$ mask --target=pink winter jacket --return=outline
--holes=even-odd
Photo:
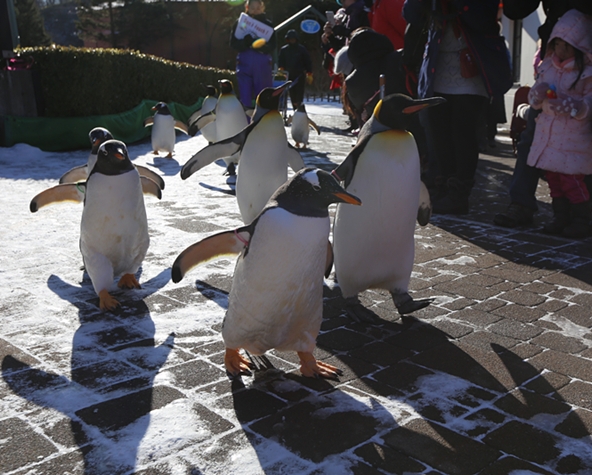
[[[566,115],[557,114],[550,108],[546,99],[539,105],[529,97],[533,108],[542,110],[537,119],[534,137],[527,161],[528,165],[545,170],[568,174],[592,174],[592,18],[576,10],[570,10],[556,23],[549,40],[560,38],[583,52],[585,57],[585,68],[574,89],[569,89],[576,79],[578,74],[574,61],[567,61],[562,64],[553,59],[553,52],[548,50],[545,58],[538,68],[539,76],[534,84],[547,83],[556,87],[556,91],[572,97],[577,100],[584,100],[588,107],[576,118]]]

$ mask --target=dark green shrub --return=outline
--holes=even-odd
[[[206,92],[202,85],[216,84],[218,80],[226,78],[236,82],[234,71],[192,65],[187,63],[180,63],[130,50],[110,49],[96,49],[53,46],[47,47],[22,48],[18,51],[22,56],[34,58],[34,69],[38,70],[45,108],[44,115],[48,117],[72,117],[115,114],[132,109],[145,99],[190,105],[196,103]]]

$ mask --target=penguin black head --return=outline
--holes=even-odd
[[[219,81],[219,83],[220,95],[229,94],[233,93],[234,90],[233,85],[231,81],[226,79],[224,79]]]
[[[91,130],[89,134],[89,138],[91,143],[92,149],[92,153],[96,155],[101,144],[108,140],[114,139],[112,135],[107,129],[100,127],[96,127]]]
[[[373,115],[380,123],[392,129],[403,130],[407,128],[409,117],[413,114],[423,109],[440,104],[446,101],[443,97],[435,97],[424,99],[414,99],[403,94],[391,94],[378,102],[374,110]]]
[[[134,166],[130,160],[126,146],[123,142],[116,140],[108,140],[102,144],[99,148],[97,156],[97,161],[91,173],[99,173],[105,175],[117,175],[122,174],[134,169]]]
[[[276,202],[278,206],[296,215],[315,217],[328,217],[328,207],[333,203],[347,203],[361,206],[361,200],[344,189],[331,174],[319,169],[308,167],[298,172],[275,192],[271,199]]]
[[[207,85],[206,88],[207,92],[207,96],[216,96],[217,94],[217,90],[215,86],[211,85]]]
[[[270,110],[277,110],[279,107],[279,102],[281,95],[285,89],[289,87],[293,83],[290,81],[288,81],[283,84],[275,88],[269,87],[262,90],[257,97],[256,105],[259,108]]]
[[[164,102],[158,102],[151,110],[156,111],[155,114],[167,115],[171,115],[170,111],[167,104]]]

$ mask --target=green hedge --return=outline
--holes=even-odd
[[[17,51],[23,56],[33,58],[34,62],[33,69],[39,73],[44,106],[44,117],[81,117],[99,115],[117,114],[133,109],[145,99],[190,105],[195,104],[205,93],[205,88],[201,85],[214,84],[220,79],[229,79],[236,83],[234,71],[192,65],[187,63],[180,63],[130,50],[110,49],[96,49],[53,46],[45,47],[22,48]]]

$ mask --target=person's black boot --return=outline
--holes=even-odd
[[[561,235],[564,230],[571,222],[571,208],[569,200],[564,197],[552,199],[553,219],[551,222],[544,225],[542,231],[543,233],[553,235]]]
[[[436,200],[432,204],[432,212],[438,214],[444,214],[461,215],[468,214],[469,210],[469,195],[474,184],[474,180],[460,180],[455,177],[450,177],[446,183],[446,195]]]
[[[528,225],[532,223],[535,210],[516,203],[511,203],[505,212],[496,214],[494,217],[493,221],[496,225],[508,228],[513,228],[524,225]]]
[[[583,238],[589,236],[592,231],[591,219],[592,217],[592,210],[590,201],[579,203],[571,205],[571,212],[572,220],[563,230],[562,235],[571,238]]]

